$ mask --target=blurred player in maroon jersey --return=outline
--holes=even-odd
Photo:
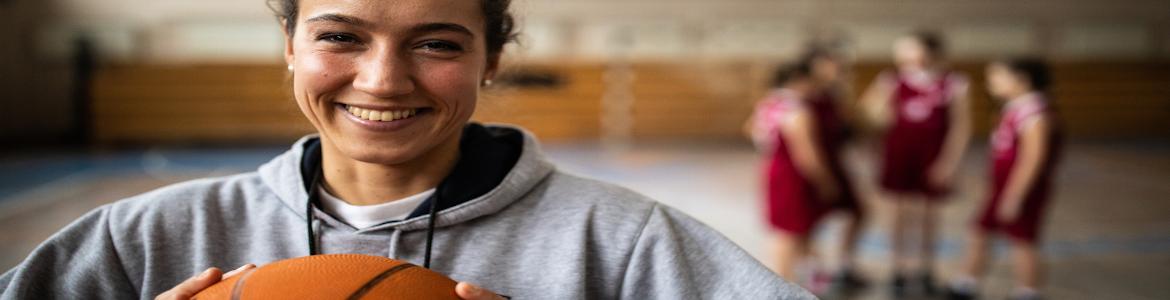
[[[970,138],[970,116],[968,94],[968,80],[963,74],[947,69],[943,42],[938,35],[928,32],[917,32],[898,39],[893,48],[897,69],[881,72],[862,96],[861,102],[871,119],[885,130],[883,141],[880,174],[880,185],[885,195],[894,205],[893,227],[891,233],[893,273],[892,290],[897,296],[904,295],[915,287],[927,294],[934,294],[933,281],[934,246],[940,201],[948,191]],[[919,252],[916,257],[912,252],[915,248]]]
[[[977,293],[979,276],[983,275],[986,262],[988,242],[990,234],[1000,234],[1010,239],[1017,285],[1010,299],[1040,299],[1038,288],[1041,278],[1040,259],[1037,247],[1041,222],[1050,197],[1055,169],[1062,144],[1061,134],[1056,112],[1047,92],[1051,82],[1047,65],[1039,59],[1021,58],[992,62],[987,69],[987,80],[990,92],[996,98],[1004,102],[999,124],[992,134],[990,143],[991,163],[991,188],[989,197],[977,219],[968,243],[968,254],[962,275],[951,282],[948,294],[950,299],[973,299]]]

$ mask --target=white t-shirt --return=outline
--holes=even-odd
[[[387,222],[405,219],[420,205],[435,192],[434,188],[405,198],[380,204],[359,206],[352,205],[341,199],[332,195],[321,186],[319,190],[322,208],[327,212],[341,221],[358,229],[363,229]]]

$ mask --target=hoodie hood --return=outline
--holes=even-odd
[[[450,173],[436,188],[436,194],[418,207],[408,218],[374,227],[395,227],[403,231],[426,229],[428,220],[427,213],[431,201],[437,200],[438,215],[435,226],[442,227],[460,223],[497,212],[526,194],[555,170],[541,152],[533,135],[519,128],[502,125],[484,125],[469,123],[464,130],[460,146],[460,158]],[[285,206],[304,218],[313,175],[321,163],[320,140],[317,135],[309,135],[298,140],[290,149],[259,168],[259,174],[263,183],[274,192]]]

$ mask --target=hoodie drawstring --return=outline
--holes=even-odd
[[[313,224],[315,220],[314,209],[314,204],[319,200],[319,192],[317,191],[322,175],[322,169],[318,167],[311,180],[310,188],[307,189],[308,197],[305,211],[307,223],[306,225],[307,231],[309,254],[314,255],[320,254],[317,243],[317,236],[314,229]],[[433,237],[436,225],[437,209],[437,204],[440,199],[438,191],[430,198],[428,226],[424,256],[424,268],[430,268],[431,255],[433,244]]]

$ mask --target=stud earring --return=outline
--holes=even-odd
[[[493,84],[492,80],[488,79],[487,79],[483,81],[483,85],[486,86],[491,86]]]
[[[292,65],[288,65],[287,68],[288,71],[291,72],[295,69],[294,68]]]

